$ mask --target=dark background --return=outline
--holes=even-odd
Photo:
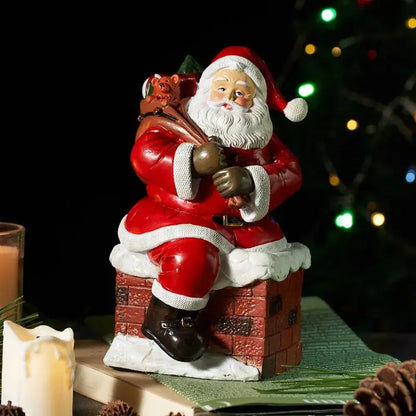
[[[338,17],[339,27],[323,28],[316,18],[318,11],[328,3],[320,1],[264,2],[247,8],[239,3],[206,4],[199,13],[188,4],[151,5],[131,8],[113,5],[90,8],[70,6],[59,9],[12,11],[6,17],[12,23],[3,54],[3,63],[6,73],[3,77],[4,94],[3,133],[0,142],[1,170],[0,220],[21,223],[26,227],[24,294],[28,306],[47,317],[81,322],[88,315],[113,313],[115,272],[108,260],[111,249],[118,243],[117,228],[121,219],[144,193],[144,188],[130,166],[129,153],[134,142],[142,82],[153,72],[176,73],[188,53],[204,68],[222,48],[231,45],[244,45],[252,48],[265,59],[287,99],[295,98],[298,84],[309,76],[322,86],[321,93],[308,99],[310,111],[307,119],[296,125],[279,114],[272,114],[276,132],[300,160],[304,176],[303,188],[274,213],[289,240],[305,243],[312,251],[312,266],[305,276],[304,295],[322,296],[355,330],[414,332],[416,319],[415,298],[415,252],[414,227],[415,187],[394,176],[400,169],[405,170],[415,158],[414,121],[404,116],[412,132],[410,139],[391,142],[387,137],[398,133],[389,129],[370,151],[374,159],[363,186],[352,201],[362,207],[371,199],[381,195],[382,206],[390,219],[380,230],[369,225],[368,218],[358,216],[353,230],[340,230],[334,226],[333,218],[345,202],[329,184],[322,151],[323,144],[349,183],[359,171],[363,156],[356,137],[345,137],[337,131],[336,121],[353,115],[336,89],[344,87],[386,104],[398,94],[413,65],[409,54],[415,41],[400,42],[401,48],[380,38],[377,47],[395,49],[395,56],[382,55],[376,69],[363,60],[354,61],[354,53],[337,67],[327,56],[318,57],[314,64],[295,54],[299,34],[304,34],[304,43],[310,40],[327,45],[354,33],[363,40],[372,21],[373,31],[396,27],[412,9],[414,2],[385,0],[365,11],[354,2],[334,1],[346,13]],[[360,108],[357,112],[373,126],[379,115]],[[362,41],[357,44],[356,53],[370,46]]]

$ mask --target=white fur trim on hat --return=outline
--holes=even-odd
[[[249,60],[243,57],[236,55],[229,55],[218,59],[210,64],[203,72],[201,76],[200,82],[209,79],[219,70],[225,68],[235,69],[235,70],[244,72],[252,79],[256,86],[258,90],[262,92],[265,96],[267,93],[267,87],[266,82],[263,75],[256,65],[255,65]]]
[[[288,102],[287,106],[284,108],[283,112],[287,118],[291,121],[295,122],[299,122],[303,120],[306,116],[308,111],[308,105],[306,101],[302,98],[295,98]]]

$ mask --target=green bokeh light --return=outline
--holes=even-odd
[[[322,10],[320,15],[321,19],[325,22],[329,22],[334,20],[336,18],[337,14],[336,10],[334,8],[330,7]]]
[[[298,89],[298,94],[302,97],[308,97],[314,94],[315,90],[315,85],[312,83],[305,83],[301,85],[300,85]]]
[[[336,216],[335,221],[336,226],[340,228],[350,229],[353,226],[354,222],[354,217],[352,211],[348,210],[347,211],[343,211],[343,212]]]

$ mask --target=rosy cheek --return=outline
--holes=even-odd
[[[246,108],[251,107],[252,103],[252,100],[250,98],[242,97],[238,97],[235,102],[241,106]]]

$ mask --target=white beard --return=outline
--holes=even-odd
[[[256,96],[253,101],[253,106],[247,109],[231,101],[215,102],[208,100],[209,90],[209,85],[199,85],[197,92],[188,102],[187,112],[191,118],[204,132],[208,136],[216,136],[218,143],[226,147],[232,147],[246,149],[262,148],[266,146],[270,139],[273,132],[273,126],[268,107],[264,99]],[[234,107],[230,110],[225,109],[223,105],[229,103]]]

